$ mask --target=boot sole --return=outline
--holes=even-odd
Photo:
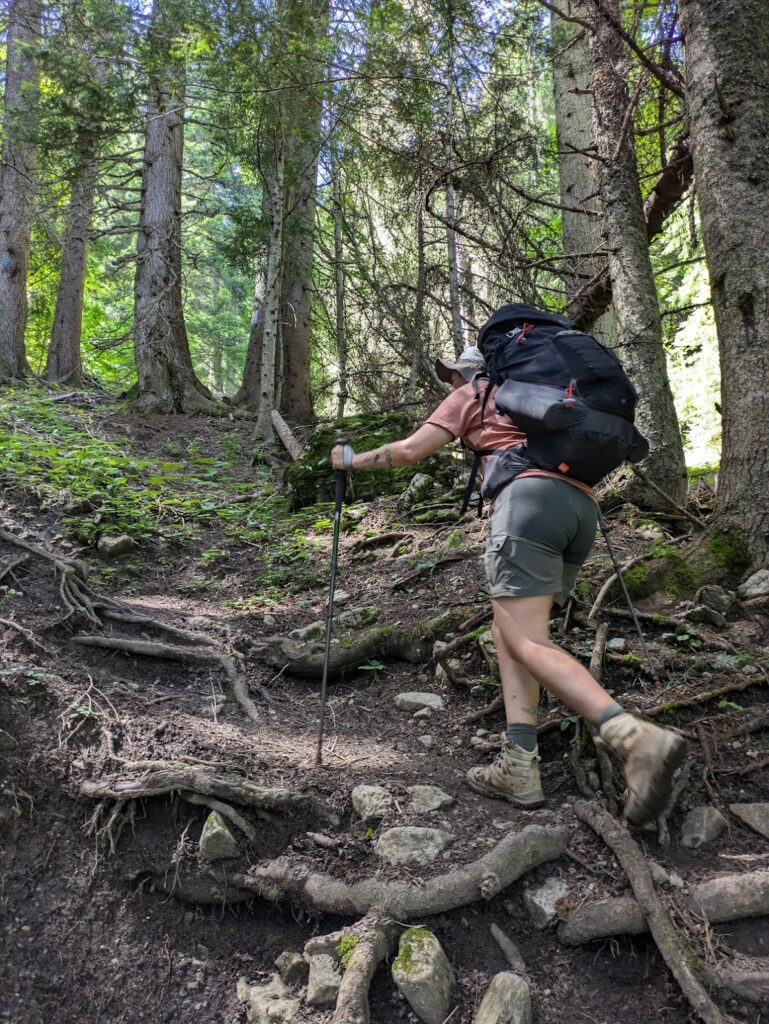
[[[519,798],[496,789],[490,787],[486,787],[481,783],[466,777],[465,781],[469,788],[478,794],[496,799],[501,799],[521,808],[531,809],[541,806],[545,803],[545,798],[543,793],[540,795],[535,795],[529,798]]]
[[[650,784],[645,799],[629,813],[626,806],[625,815],[630,824],[638,827],[654,821],[665,807],[670,797],[672,776],[684,760],[687,749],[687,743],[678,735],[672,732],[668,738],[667,748],[662,752],[660,769]]]

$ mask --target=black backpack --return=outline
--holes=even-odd
[[[520,303],[501,307],[480,327],[477,343],[485,360],[491,384],[500,385],[494,399],[497,411],[510,417],[527,435],[527,441],[494,460],[481,491],[484,497],[491,497],[525,468],[538,468],[570,477],[592,486],[625,461],[638,462],[648,454],[648,444],[634,425],[637,394],[616,356],[591,336],[575,330],[568,319]],[[484,395],[484,408],[490,390]]]

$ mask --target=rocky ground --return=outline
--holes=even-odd
[[[642,624],[658,683],[614,587],[589,614],[613,568],[601,540],[554,632],[627,705],[683,732],[690,744],[673,805],[657,826],[627,834],[604,809],[621,812],[621,777],[567,710],[543,697],[540,742],[547,806],[527,813],[471,793],[462,783],[466,769],[493,756],[502,724],[480,556],[484,523],[472,514],[457,522],[457,496],[422,480],[420,494],[351,502],[344,515],[323,761],[316,765],[322,633],[328,587],[331,506],[322,503],[291,514],[281,487],[282,455],[270,452],[251,463],[248,424],[184,419],[136,422],[126,413],[88,404],[52,414],[40,401],[15,428],[19,451],[6,444],[0,517],[0,757],[0,932],[3,937],[1,1021],[29,1024],[276,1021],[362,1021],[368,999],[372,1022],[489,1023],[532,1019],[545,1024],[710,1020],[758,1021],[769,1009],[769,745],[767,575],[743,573],[708,591],[647,599]],[[622,507],[608,515],[622,563],[677,545],[693,524]],[[693,494],[693,512],[708,520],[707,488]]]

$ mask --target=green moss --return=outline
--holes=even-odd
[[[393,971],[398,971],[404,974],[409,974],[414,960],[418,952],[434,940],[433,934],[427,928],[417,927],[408,929],[402,934],[399,945],[399,955],[393,963]]]
[[[340,941],[337,946],[336,950],[338,958],[344,967],[347,968],[360,941],[355,936],[349,935],[345,935]]]
[[[635,654],[628,653],[619,656],[616,660],[622,666],[635,669],[643,667],[643,660]]]
[[[652,583],[651,576],[648,564],[640,564],[630,568],[623,573],[625,583],[631,598],[638,599],[648,596],[652,588]]]
[[[707,547],[709,556],[715,564],[733,572],[739,572],[751,564],[751,557],[744,537],[735,529],[715,530],[709,537]]]

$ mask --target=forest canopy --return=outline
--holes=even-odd
[[[0,274],[0,374],[6,379],[32,374],[64,387],[98,386],[119,389],[147,412],[215,412],[224,404],[254,414],[259,436],[272,440],[272,408],[294,423],[393,408],[420,409],[442,395],[432,362],[473,342],[477,329],[498,305],[516,300],[564,313],[618,352],[640,393],[639,425],[652,444],[647,472],[676,499],[684,497],[688,466],[722,462],[720,504],[727,515],[742,504],[765,442],[766,400],[754,385],[765,378],[767,290],[756,276],[767,243],[756,232],[766,200],[766,59],[737,72],[742,46],[765,47],[768,28],[759,2],[741,4],[727,27],[716,3],[538,0],[330,3],[325,0],[213,3],[202,0],[63,0],[15,0],[6,7]],[[753,552],[765,553],[762,522],[748,528]]]

